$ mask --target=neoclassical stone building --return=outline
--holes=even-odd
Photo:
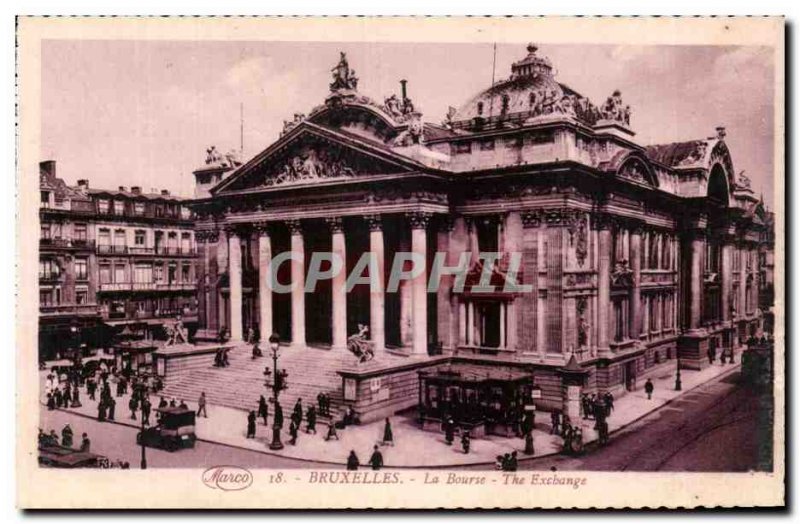
[[[617,91],[598,105],[557,80],[551,63],[531,44],[526,55],[512,66],[510,77],[477,94],[439,124],[425,122],[402,80],[400,93],[378,102],[363,95],[343,53],[333,71],[328,97],[306,115],[296,114],[277,141],[241,165],[212,155],[198,172],[196,211],[202,273],[198,288],[201,327],[210,338],[225,329],[235,341],[252,330],[264,337],[273,331],[303,350],[341,351],[360,323],[368,326],[378,354],[408,355],[407,363],[455,359],[477,367],[501,365],[528,371],[543,388],[543,407],[558,405],[562,398],[561,373],[572,356],[586,374],[584,388],[617,391],[638,386],[645,375],[661,366],[700,368],[707,364],[709,347],[718,355],[734,350],[759,327],[757,245],[765,211],[744,176],[737,176],[722,126],[709,137],[658,146],[637,143],[632,110]],[[349,294],[344,289],[345,274],[323,283],[313,295],[298,288],[290,294],[271,293],[264,275],[270,258],[286,250],[304,253],[305,263],[284,263],[278,276],[282,283],[302,281],[313,251],[332,251],[343,255],[349,271],[365,250],[376,254],[384,283],[396,251],[424,254],[430,265],[436,252],[446,252],[448,265],[455,265],[461,252],[471,253],[471,275],[461,293],[453,291],[453,279],[445,276],[436,292],[427,292],[423,278],[405,283],[393,294],[359,285]],[[479,252],[501,253],[492,278],[502,283],[514,252],[522,255],[517,278],[532,291],[476,293]]]

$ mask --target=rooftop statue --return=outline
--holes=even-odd
[[[331,92],[344,89],[347,90],[357,90],[358,79],[354,70],[350,68],[346,56],[345,52],[340,52],[340,59],[338,64],[331,70],[333,81],[330,85]]]
[[[624,105],[621,97],[621,93],[619,90],[615,90],[611,97],[607,98],[606,102],[601,106],[600,111],[601,117],[602,119],[615,121],[623,123],[628,127],[630,124],[630,118],[631,110],[629,105]]]
[[[736,185],[744,189],[751,189],[751,183],[750,178],[745,175],[745,171],[744,170],[739,173],[737,180]]]

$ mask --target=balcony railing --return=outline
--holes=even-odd
[[[174,282],[170,283],[162,282],[116,282],[112,283],[100,283],[100,292],[129,291],[181,291],[185,290],[190,291],[196,289],[196,282]]]
[[[97,249],[97,254],[119,254],[142,255],[188,256],[196,255],[197,251],[195,248],[158,246],[154,247],[133,246],[98,244]]]
[[[50,304],[46,305],[40,305],[40,314],[43,316],[68,315],[66,314],[79,315],[94,315],[99,314],[100,310],[98,304],[94,303],[89,304],[60,304],[54,305]]]
[[[94,248],[94,242],[86,239],[63,238],[59,237],[53,238],[48,238],[40,238],[40,247],[45,248],[49,247],[58,248],[90,249]]]

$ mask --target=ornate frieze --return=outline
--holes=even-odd
[[[628,261],[624,259],[616,262],[610,276],[611,285],[615,287],[633,287],[633,270],[631,269]]]
[[[264,178],[263,185],[267,187],[311,182],[323,179],[342,179],[354,177],[357,171],[343,160],[329,150],[307,147],[298,154],[293,156],[276,170]]]
[[[195,240],[200,243],[214,243],[218,241],[219,237],[219,231],[216,229],[203,229],[195,231]]]
[[[543,208],[520,212],[524,228],[538,227],[543,224],[552,227],[576,227],[582,216],[585,220],[585,212],[580,210],[567,208]]]

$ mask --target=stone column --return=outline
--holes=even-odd
[[[370,288],[370,336],[376,351],[385,350],[385,265],[383,227],[381,215],[368,215],[364,217],[370,230],[370,250],[376,262],[376,275],[370,274],[370,279],[377,283],[378,289]]]
[[[261,223],[256,226],[259,234],[258,240],[259,308],[259,322],[260,338],[262,345],[266,343],[273,332],[273,316],[272,289],[269,270],[272,258],[272,254],[271,241],[269,233],[269,228],[267,223]]]
[[[230,339],[233,341],[241,341],[243,337],[242,310],[242,273],[241,242],[238,230],[233,227],[229,227],[227,231],[228,235],[229,265],[230,331]]]
[[[400,308],[400,329],[399,329],[401,345],[404,347],[410,347],[413,342],[412,315],[413,317],[412,286],[408,280],[400,280],[398,289]],[[411,250],[407,237],[403,236],[399,239],[398,252],[409,253]],[[407,262],[403,269],[407,270],[409,262]]]
[[[695,231],[691,239],[691,255],[690,278],[690,311],[689,326],[690,330],[696,330],[701,327],[703,278],[703,258],[705,247],[705,242],[704,233],[700,231]]]
[[[346,267],[343,267],[332,279],[332,349],[346,349],[347,343],[347,316]],[[339,257],[346,266],[346,254],[345,238],[342,220],[338,217],[327,219],[327,223],[330,229],[332,236],[332,252]]]
[[[727,326],[731,320],[730,299],[733,286],[732,278],[731,255],[731,245],[726,238],[722,247],[722,258],[721,263],[722,277],[721,296],[722,320]]]
[[[416,356],[426,356],[428,351],[427,330],[427,245],[426,230],[432,215],[431,213],[417,212],[408,214],[411,230],[412,253],[423,259],[426,270],[412,280],[412,319],[413,323],[412,334],[412,354]]]
[[[597,346],[599,352],[609,351],[609,329],[610,325],[609,312],[611,310],[610,285],[612,246],[611,221],[609,217],[599,214],[595,219],[595,226],[598,230],[598,317]]]
[[[304,287],[305,283],[304,272],[305,261],[304,242],[302,231],[302,225],[300,220],[291,220],[286,222],[291,235],[291,250],[297,258],[297,260],[291,260],[291,280],[292,284],[291,299],[291,333],[292,345],[298,347],[304,347],[306,344],[305,331],[305,306]]]
[[[631,293],[631,315],[632,321],[631,338],[638,341],[642,328],[641,282],[641,261],[642,229],[641,225],[636,224],[631,231],[630,244],[630,260],[632,272],[633,282]]]

